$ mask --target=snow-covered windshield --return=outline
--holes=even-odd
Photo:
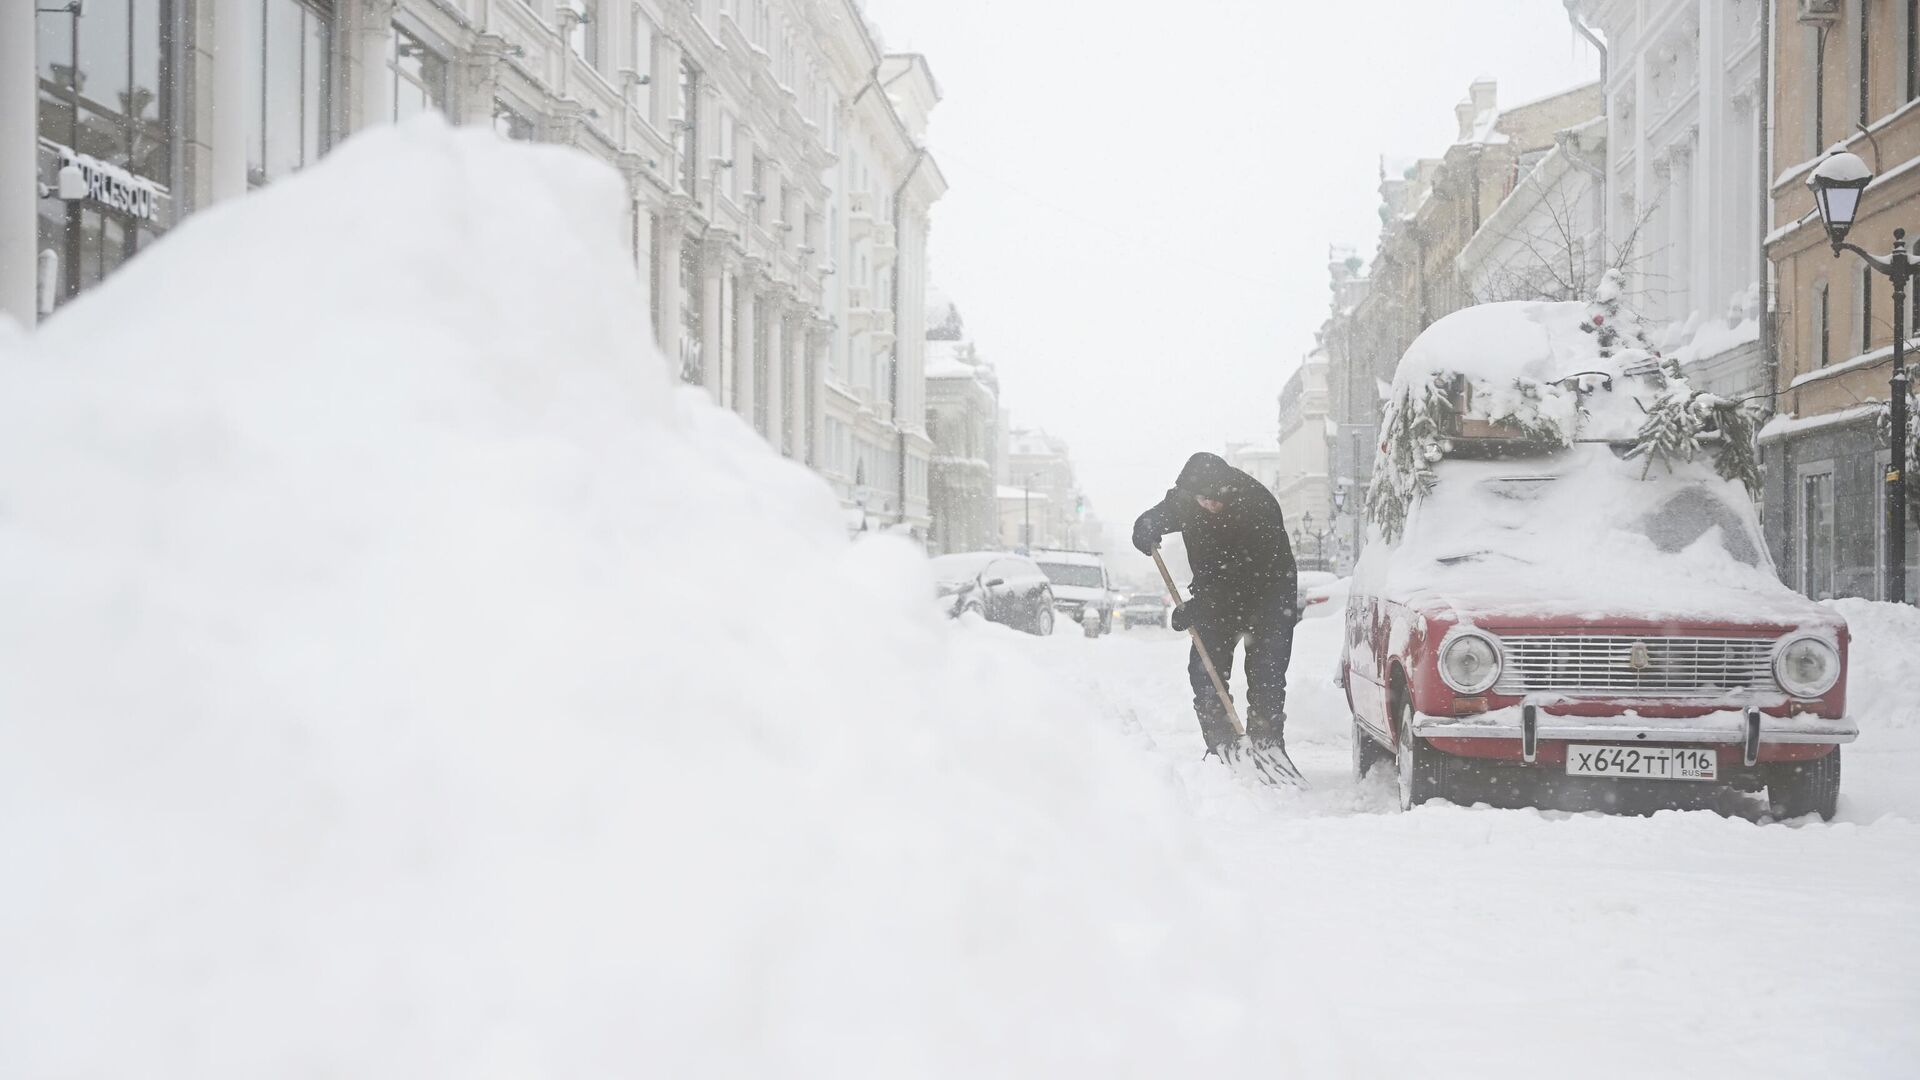
[[[1074,587],[1101,588],[1104,583],[1102,569],[1096,566],[1047,562],[1040,562],[1040,567],[1053,584]]]
[[[1706,460],[1667,466],[1625,459],[1607,444],[1582,444],[1560,453],[1498,460],[1447,459],[1434,466],[1434,488],[1411,509],[1404,538],[1390,551],[1393,579],[1409,587],[1441,593],[1472,606],[1487,600],[1506,610],[1669,611],[1717,605],[1734,612],[1782,591],[1759,538],[1757,516],[1741,485],[1720,478]]]

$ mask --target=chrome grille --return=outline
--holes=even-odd
[[[1512,635],[1500,637],[1505,663],[1493,692],[1502,694],[1551,693],[1633,696],[1709,696],[1732,689],[1778,691],[1772,668],[1774,640],[1750,638],[1601,635]],[[1634,666],[1636,646],[1644,646],[1644,667]]]

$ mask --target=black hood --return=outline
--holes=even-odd
[[[1191,456],[1181,471],[1175,485],[1182,493],[1223,501],[1228,501],[1244,493],[1248,477],[1215,454],[1202,452]]]

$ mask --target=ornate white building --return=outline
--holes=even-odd
[[[893,332],[922,322],[928,209],[946,186],[923,141],[938,90],[922,57],[886,55],[855,0],[178,0],[36,8],[22,0],[0,21],[0,87],[0,127],[0,310],[27,322],[84,290],[196,210],[306,167],[355,130],[429,110],[515,139],[572,145],[607,162],[624,176],[633,200],[625,237],[650,284],[654,332],[683,375],[738,412],[782,452],[819,470],[850,505],[862,503],[884,523],[925,529],[927,460],[921,335]],[[139,197],[122,206],[60,200],[55,177],[68,151],[124,173]]]
[[[1743,396],[1760,392],[1766,378],[1759,343],[1762,220],[1760,134],[1763,0],[1574,0],[1570,7],[1606,40],[1607,169],[1605,178],[1608,258],[1624,252],[1633,303],[1650,323],[1664,326],[1662,346],[1681,359],[1707,389]]]

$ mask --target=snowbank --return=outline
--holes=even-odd
[[[1851,631],[1847,696],[1849,712],[1861,719],[1863,735],[1899,729],[1920,735],[1920,646],[1920,610],[1910,606],[1848,597],[1821,603],[1843,615]]]
[[[956,628],[933,615],[925,558],[895,539],[849,545],[828,491],[694,391],[678,391],[653,347],[624,239],[620,181],[582,156],[419,123],[357,137],[315,169],[194,219],[30,338],[0,335],[0,857],[13,884],[0,899],[0,1075],[15,1077],[938,1075],[1227,1072],[1279,1008],[1223,958],[1252,912],[1190,852],[1179,785],[993,628]],[[1288,1022],[1316,1027],[1314,1005],[1289,1002]],[[1245,1067],[1301,1067],[1283,1050]]]

